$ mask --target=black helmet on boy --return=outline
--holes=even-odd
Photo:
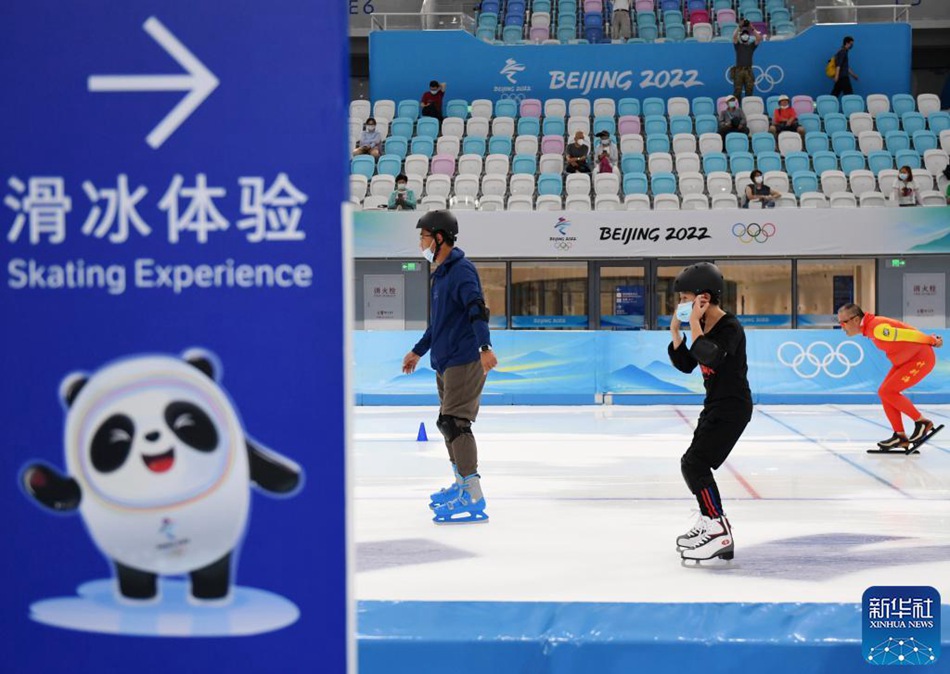
[[[696,294],[709,293],[714,303],[718,303],[725,289],[723,274],[715,264],[708,262],[700,262],[684,268],[677,276],[674,281],[673,288],[675,292],[687,292]]]

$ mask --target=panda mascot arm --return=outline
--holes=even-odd
[[[248,454],[251,480],[262,490],[277,494],[287,494],[296,490],[299,485],[301,472],[299,467],[285,458],[247,439],[246,443]]]
[[[28,466],[21,474],[21,480],[26,493],[44,507],[57,512],[67,512],[76,510],[79,506],[81,499],[81,490],[78,483],[74,479],[59,474],[56,469],[42,463],[35,463]]]

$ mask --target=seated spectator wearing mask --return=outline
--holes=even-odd
[[[911,168],[905,165],[899,169],[898,177],[893,186],[891,196],[892,203],[902,207],[918,206],[919,202],[919,191],[916,185],[913,181],[913,176]]]
[[[751,183],[745,187],[745,199],[744,208],[749,208],[750,204],[755,201],[760,202],[763,208],[775,208],[775,199],[781,197],[781,194],[764,183],[762,172],[758,170],[754,170],[750,175]]]
[[[565,173],[574,173],[579,172],[586,173],[590,173],[591,169],[588,161],[588,157],[590,149],[584,141],[584,135],[582,131],[577,131],[571,144],[567,145],[565,155],[566,164]]]
[[[775,110],[773,114],[773,122],[769,130],[774,135],[778,138],[778,134],[784,131],[798,132],[804,139],[805,133],[805,129],[799,123],[797,119],[797,113],[791,105],[788,95],[781,95],[779,99],[779,106]]]
[[[388,203],[388,209],[400,211],[403,210],[416,210],[416,197],[412,189],[408,189],[407,183],[408,179],[405,174],[399,174],[396,178],[394,191],[390,195]]]
[[[727,107],[719,113],[719,132],[725,140],[726,134],[735,132],[748,134],[748,129],[745,115],[739,106],[735,96],[730,96],[727,100]]]
[[[353,156],[368,154],[377,159],[380,155],[380,150],[382,142],[381,134],[376,129],[376,121],[373,117],[369,117],[364,124],[360,137],[356,143],[356,147],[353,152]]]
[[[421,102],[421,112],[422,116],[432,117],[436,118],[441,122],[443,118],[442,110],[444,97],[446,88],[446,83],[435,80],[429,82],[429,90],[422,95]]]
[[[594,151],[595,165],[595,169],[596,173],[615,173],[617,170],[617,159],[618,155],[616,147],[611,140],[609,132],[605,131],[597,133],[598,141]]]

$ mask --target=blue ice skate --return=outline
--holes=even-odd
[[[457,480],[452,485],[430,495],[430,500],[429,507],[434,510],[438,507],[456,498],[459,493],[459,485]]]
[[[482,493],[479,475],[475,474],[463,479],[456,497],[434,508],[435,515],[433,521],[438,524],[458,524],[484,522],[488,520],[488,515],[484,512],[486,501]]]

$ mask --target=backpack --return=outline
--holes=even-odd
[[[825,71],[826,76],[834,80],[837,68],[836,63],[836,56],[832,56],[829,60],[826,66]]]

